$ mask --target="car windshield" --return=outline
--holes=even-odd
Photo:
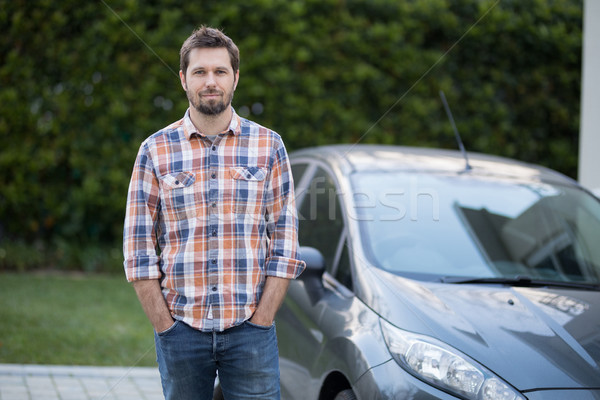
[[[457,175],[442,175],[409,173],[361,172],[352,174],[354,203],[351,217],[356,218],[361,226],[363,244],[367,255],[375,266],[402,275],[415,275],[424,274],[423,278],[471,277],[476,278],[512,278],[519,276],[549,281],[590,283],[597,284],[600,280],[600,202],[592,196],[576,188],[546,184],[475,177],[469,174]]]

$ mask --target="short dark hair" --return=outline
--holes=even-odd
[[[233,41],[220,30],[213,28],[207,27],[203,25],[195,30],[185,41],[182,46],[180,52],[180,68],[184,75],[186,74],[189,63],[189,53],[196,48],[226,48],[229,54],[231,64],[234,74],[239,70],[239,49]]]

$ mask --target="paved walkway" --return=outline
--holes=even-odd
[[[159,374],[157,368],[94,367],[58,366],[7,364],[0,364],[0,400],[163,400]]]

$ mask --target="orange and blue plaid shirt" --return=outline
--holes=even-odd
[[[241,324],[252,316],[261,296],[266,276],[294,279],[303,271],[305,264],[297,258],[297,214],[294,201],[293,181],[287,153],[281,138],[277,133],[239,116],[234,112],[229,129],[216,137],[213,142],[196,130],[190,119],[188,110],[183,118],[149,137],[142,143],[136,159],[129,188],[124,231],[124,265],[128,281],[159,279],[168,306],[174,318],[202,331],[220,331]]]

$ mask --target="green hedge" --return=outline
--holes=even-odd
[[[0,269],[26,269],[44,267],[118,271],[127,185],[138,146],[145,137],[182,116],[188,104],[178,79],[178,51],[184,39],[200,24],[222,27],[241,49],[241,79],[233,104],[239,112],[282,133],[289,149],[339,142],[388,143],[455,148],[455,142],[438,93],[444,90],[467,148],[543,164],[575,177],[577,165],[580,94],[582,0],[499,1],[479,0],[246,0],[179,2],[172,0],[102,0],[98,1],[0,0],[0,264]]]

